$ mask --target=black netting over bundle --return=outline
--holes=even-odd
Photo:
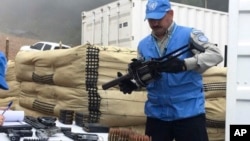
[[[99,58],[99,48],[89,47],[87,48],[86,57],[86,71],[85,75],[86,86],[86,90],[88,93],[88,97],[89,105],[88,110],[89,108],[89,122],[90,122],[94,123],[99,121],[100,117],[100,105],[101,99],[98,93],[97,83],[98,79]]]
[[[207,127],[216,128],[225,128],[225,121],[219,121],[207,119],[206,120]]]
[[[46,84],[54,84],[53,78],[53,74],[49,75],[41,76],[38,75],[33,72],[32,75],[32,80],[35,82]]]
[[[207,83],[202,86],[204,86],[204,90],[205,92],[209,91],[213,91],[226,90],[226,82],[219,82],[215,83]]]
[[[43,113],[52,114],[54,113],[54,109],[55,105],[53,104],[51,104],[37,100],[36,99],[33,103],[32,108],[33,108],[37,111],[39,111]]]

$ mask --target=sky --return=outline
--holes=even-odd
[[[0,9],[0,32],[6,33],[22,37],[29,38],[52,41],[57,42],[61,41],[66,44],[73,45],[79,45],[81,36],[81,12],[90,10],[117,0],[1,0]]]

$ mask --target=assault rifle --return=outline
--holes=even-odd
[[[121,81],[134,79],[136,82],[140,87],[144,87],[151,82],[159,78],[160,76],[161,71],[160,71],[162,64],[167,64],[171,62],[174,59],[190,50],[195,49],[199,51],[200,52],[205,52],[205,49],[201,46],[194,43],[194,44],[189,45],[185,45],[174,51],[162,57],[158,58],[153,58],[150,60],[146,61],[142,60],[132,59],[132,64],[131,62],[128,66],[128,73],[124,75],[106,83],[102,85],[102,88],[105,90],[110,88],[111,87],[118,85]]]

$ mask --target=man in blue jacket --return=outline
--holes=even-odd
[[[138,58],[143,58],[146,60],[153,58],[158,58],[172,52],[185,45],[197,45],[205,49],[205,52],[200,52],[194,49],[187,52],[179,56],[175,59],[165,65],[162,65],[163,72],[160,78],[148,84],[146,87],[148,94],[148,98],[145,104],[145,113],[147,117],[145,134],[151,137],[153,141],[208,141],[208,137],[206,129],[205,108],[205,97],[203,87],[202,73],[209,68],[218,64],[223,60],[221,53],[217,46],[209,42],[206,36],[200,31],[193,28],[177,25],[173,20],[174,11],[171,8],[170,0],[148,0],[146,7],[146,15],[145,19],[148,20],[149,25],[152,30],[151,34],[147,36],[139,42],[138,49]],[[132,81],[123,81],[119,84],[120,90],[124,93],[130,93],[139,87]]]

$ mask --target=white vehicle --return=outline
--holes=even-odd
[[[23,51],[43,51],[50,50],[63,49],[67,49],[71,48],[70,46],[63,44],[51,42],[38,42],[32,45],[26,45],[21,47],[20,50]]]

